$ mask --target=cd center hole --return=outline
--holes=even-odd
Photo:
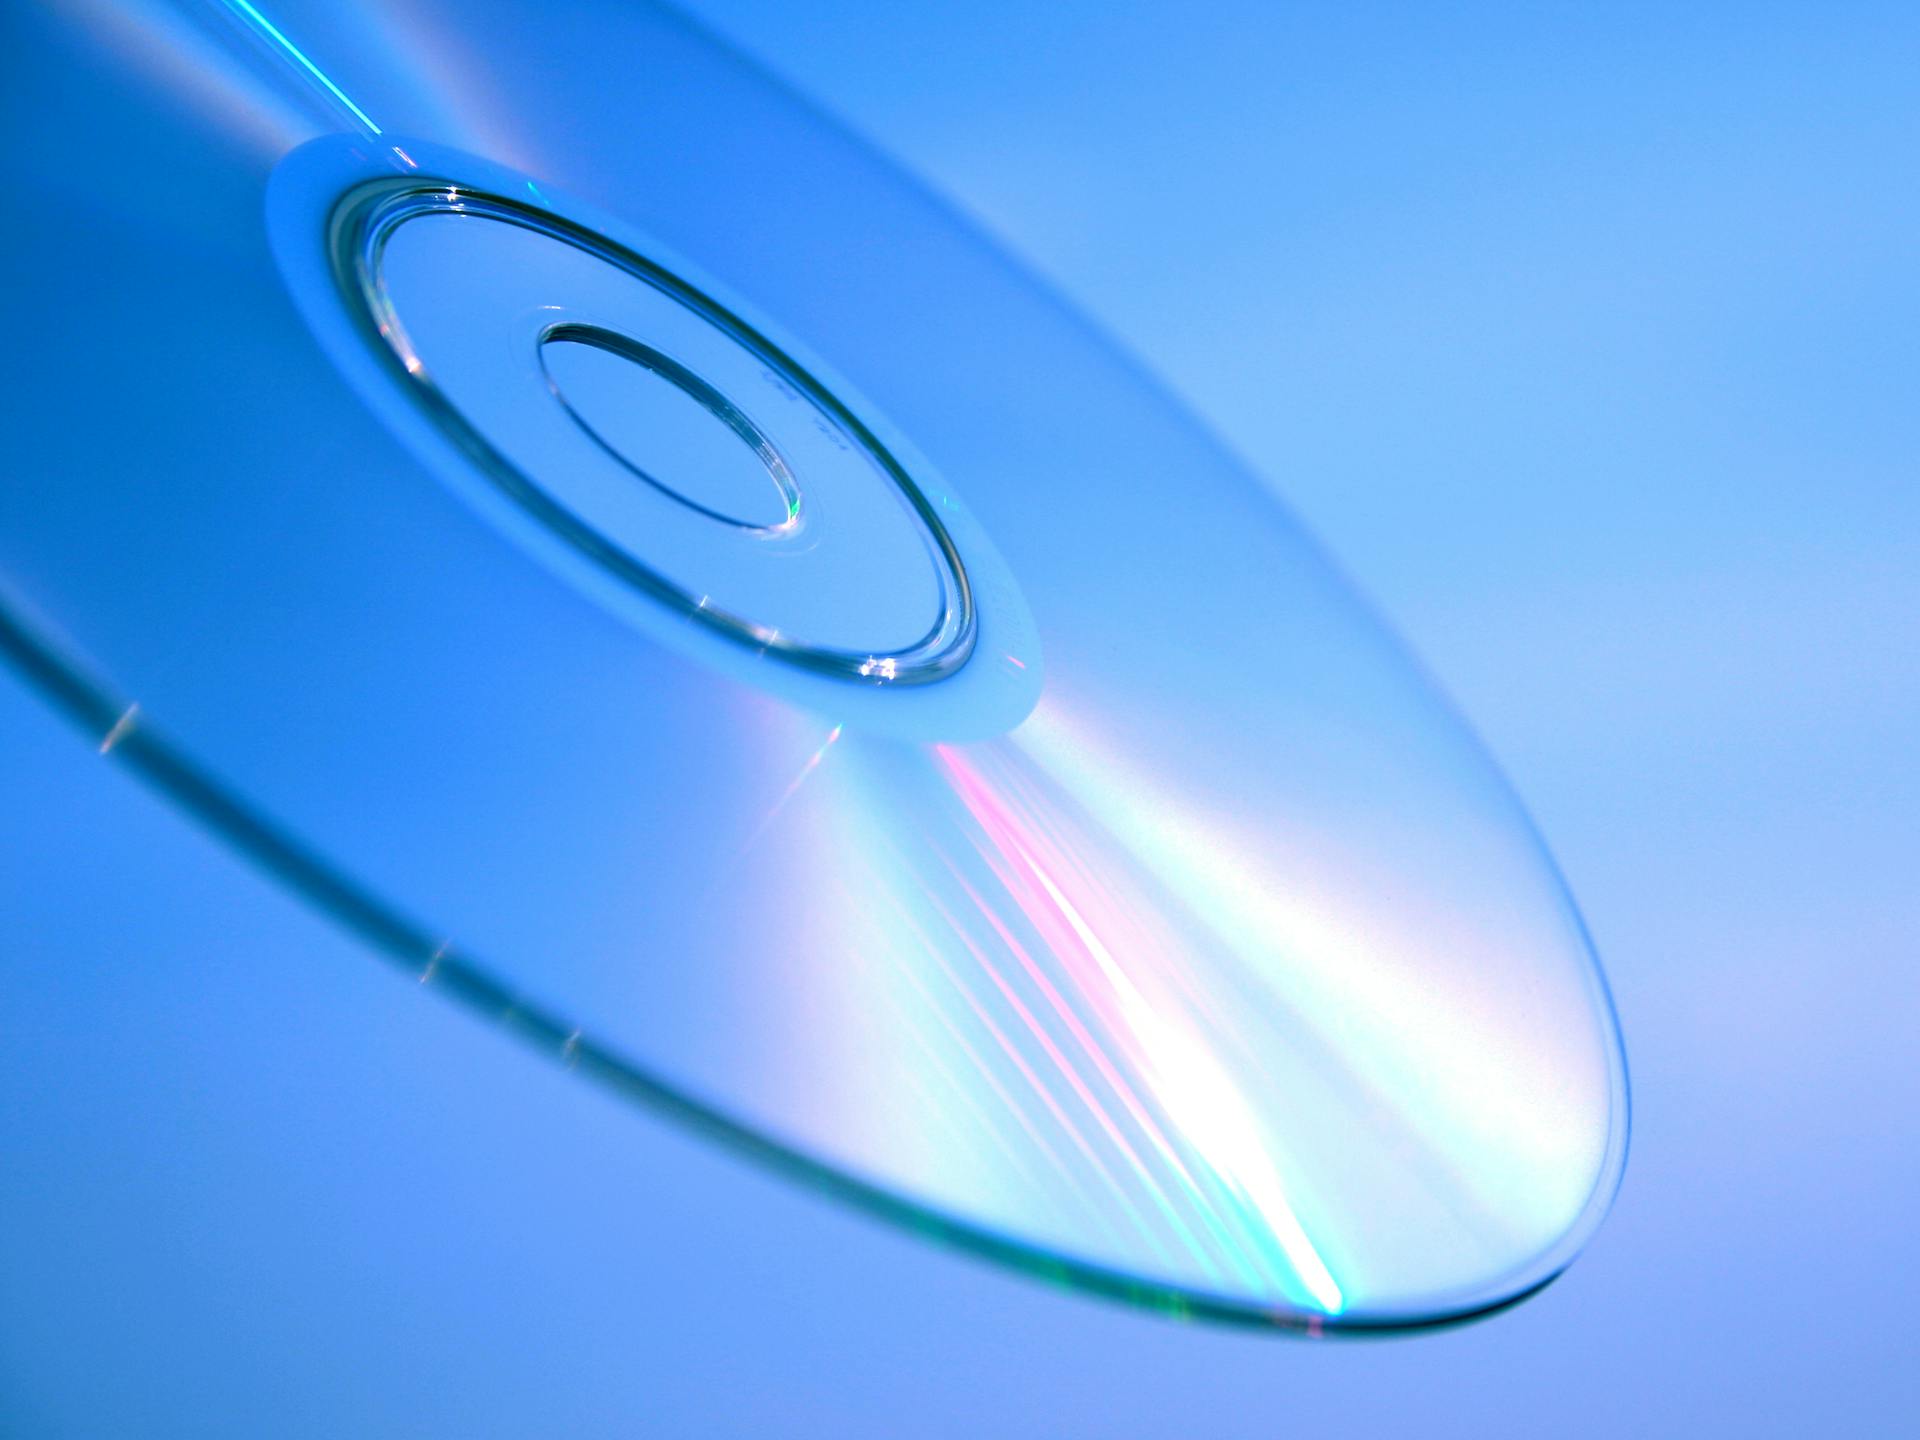
[[[801,501],[787,465],[769,439],[719,391],[672,358],[629,337],[594,326],[568,324],[551,328],[540,341],[540,361],[554,396],[586,434],[637,478],[673,499],[717,521],[750,530],[779,530],[797,522]]]

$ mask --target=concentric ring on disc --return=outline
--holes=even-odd
[[[330,249],[341,290],[357,302],[359,323],[402,383],[501,491],[590,562],[736,641],[821,673],[872,683],[922,684],[951,675],[972,652],[977,627],[966,568],[936,509],[885,446],[821,384],[746,323],[657,264],[558,214],[441,178],[409,176],[367,182],[342,197],[329,222]],[[645,357],[765,455],[765,462],[793,500],[783,524],[743,527],[683,498],[668,478],[644,477],[690,513],[654,505],[581,450],[536,381],[554,389],[544,350],[558,338]],[[822,639],[803,613],[863,588],[849,639],[873,625],[872,644]],[[810,454],[806,460],[784,459],[738,403],[749,388]],[[742,391],[716,388],[708,376],[652,346],[666,327],[684,350],[734,374]],[[417,235],[440,241],[411,267],[410,285],[396,286],[394,249]],[[924,590],[921,620],[902,633],[886,617],[908,587]],[[760,603],[736,603],[728,586],[745,578]],[[612,448],[569,407],[565,415],[604,451]],[[465,265],[447,263],[455,239],[466,244]],[[418,315],[436,301],[437,336]],[[892,572],[874,581],[869,572],[890,560]]]
[[[0,489],[0,644],[115,760],[139,773],[431,988],[442,989],[575,1067],[845,1198],[1017,1266],[1176,1312],[1302,1330],[1390,1329],[1449,1321],[1512,1303],[1557,1275],[1593,1233],[1618,1185],[1628,1091],[1618,1028],[1578,910],[1498,767],[1260,482],[1134,364],[906,176],[682,23],[638,4],[582,14],[569,32],[533,4],[492,10],[486,127],[458,123],[399,85],[354,107],[334,135],[228,130],[129,86],[115,111],[145,142],[130,165],[60,132],[40,137],[22,181],[21,271],[58,280],[59,322],[23,306],[16,329],[37,339],[19,370],[11,482]],[[326,221],[343,194],[429,176],[562,218],[683,281],[792,359],[899,461],[960,557],[976,632],[966,662],[930,684],[826,673],[634,584],[540,517],[425,410],[413,379],[340,283]],[[800,535],[833,533],[832,499],[802,465],[802,437],[713,356],[635,318],[519,313],[475,362],[545,408],[487,416],[487,442],[593,532],[692,594],[691,575],[744,583],[698,547],[782,530],[761,496],[675,472],[588,373],[604,354],[647,373],[608,382],[689,407],[688,445],[762,468],[746,477],[782,497],[759,437],[792,475]],[[908,654],[939,613],[937,566],[924,611],[895,570],[864,592],[885,601],[821,612],[828,650]],[[312,113],[311,75],[236,67],[275,113]],[[519,446],[552,439],[592,468],[589,491],[556,492]],[[635,344],[561,357],[563,406],[540,360],[568,324]],[[514,221],[435,212],[404,223],[537,235]],[[145,210],[172,159],[193,206]],[[457,347],[425,354],[436,384],[453,382]],[[781,625],[786,612],[736,601],[742,620]]]

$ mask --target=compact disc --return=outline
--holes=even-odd
[[[424,985],[480,1010],[585,1075],[875,1212],[1010,1264],[1157,1308],[1313,1331],[1416,1326],[1492,1310],[1550,1281],[1592,1233],[1619,1180],[1628,1126],[1623,1054],[1603,980],[1573,904],[1526,816],[1472,735],[1263,486],[1125,357],[911,179],[677,16],[637,4],[604,11],[501,2],[474,28],[457,7],[68,0],[15,19],[2,101],[25,146],[8,183],[9,484],[0,491],[0,651],[79,721],[108,760],[159,787]]]

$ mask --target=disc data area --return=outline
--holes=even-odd
[[[670,11],[503,3],[463,7],[72,0],[14,19],[4,105],[25,146],[9,188],[7,325],[36,342],[8,357],[10,482],[0,490],[0,651],[117,771],[175,805],[398,971],[592,1082],[870,1214],[1016,1268],[1161,1311],[1310,1333],[1416,1328],[1501,1308],[1551,1280],[1599,1224],[1624,1164],[1628,1106],[1622,1048],[1599,966],[1555,865],[1489,756],[1281,505],[1152,379],[911,178]]]

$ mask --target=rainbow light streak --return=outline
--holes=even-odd
[[[1076,1069],[985,952],[966,931],[936,900],[935,908],[968,949],[974,959],[1058,1071],[1147,1190],[1157,1209],[1179,1236],[1186,1248],[1218,1275],[1197,1236],[1188,1227],[1145,1162]],[[1089,1159],[1098,1159],[1087,1149]],[[1149,1230],[1148,1239],[1156,1239]]]
[[[978,1021],[1089,1164],[1108,1181],[1140,1237],[1165,1260],[1170,1260],[1156,1232],[1114,1179],[1097,1151],[1021,1053],[1019,1048],[993,1018],[990,1011],[942,955],[942,948],[901,910],[900,917],[918,941],[920,950],[930,956]]]
[[[1284,1277],[1262,1267],[1264,1226],[1232,1234],[1236,1205],[1221,1206],[1221,1194],[1208,1193],[1132,1087],[1121,1078],[1119,1070],[1028,951],[949,859],[946,863],[967,896],[1001,939],[1016,955],[1030,979],[1094,1061],[1094,1067],[1120,1100],[1123,1109],[1171,1170],[1179,1191],[1192,1203],[1218,1253],[1244,1282],[1267,1288],[1284,1284]],[[1047,955],[1066,966],[1064,978],[1098,1010],[1103,985],[1096,973],[1089,979],[1073,933],[1028,875],[1008,865],[1006,856],[1020,846],[1006,835],[989,836],[990,844],[979,848],[995,877],[1042,941]],[[1125,1150],[1136,1175],[1180,1233],[1189,1255],[1216,1278],[1220,1270],[1192,1230],[1179,1220],[1174,1200],[1152,1169],[1129,1147]],[[976,823],[991,832],[998,809],[977,810]],[[1057,872],[1066,868],[1057,851],[1047,866]]]
[[[910,965],[900,970],[943,1032],[1012,1115],[1038,1151],[1069,1188],[1078,1188],[1076,1176],[970,1041]],[[958,1097],[979,1123],[982,1133],[988,1135],[1012,1168],[1031,1184],[1032,1178],[1020,1156],[972,1094],[958,1081],[933,1044],[923,1044],[920,1051],[949,1084],[949,1093]]]
[[[278,48],[343,107],[371,134],[377,136],[383,133],[380,127],[310,58],[248,0],[225,0],[227,7]]]
[[[1017,814],[952,747],[934,748],[957,794],[1016,879],[1028,882],[1008,889],[1109,1031],[1124,1044],[1133,1066],[1181,1135],[1231,1197],[1254,1212],[1315,1304],[1327,1314],[1338,1314],[1345,1306],[1343,1293],[1294,1212],[1278,1168],[1263,1143],[1254,1111],[1210,1053],[1205,1038],[1151,1001],[1040,856],[1046,843],[1027,833]],[[1056,1063],[1070,1070],[1054,1046],[1047,1046]],[[1192,1181],[1176,1161],[1176,1173]]]
[[[1600,1167],[1606,1137],[1594,1133],[1578,1103],[1581,1093],[1599,1089],[1606,1062],[1574,997],[1561,998],[1559,1012],[1546,1009],[1547,996],[1526,1010],[1504,1011],[1484,998],[1506,955],[1483,946],[1472,963],[1425,967],[1447,985],[1411,985],[1408,951],[1446,944],[1439,917],[1428,922],[1431,933],[1384,937],[1358,934],[1338,914],[1263,866],[1228,824],[1191,814],[1174,797],[1160,793],[1080,727],[1069,727],[1056,705],[1038,710],[1018,736],[1023,748],[1156,878],[1167,885],[1257,974],[1282,975],[1304,1018],[1338,1026],[1349,1036],[1364,1035],[1369,1072],[1355,1082],[1386,1089],[1391,1110],[1412,1122],[1412,1133],[1473,1138],[1474,1175],[1455,1174],[1454,1185],[1469,1184],[1474,1210],[1515,1237],[1534,1231],[1545,1241],[1579,1209]],[[1572,1056],[1589,1060],[1596,1075],[1576,1074]]]
[[[1038,1121],[977,1045],[969,1040],[947,994],[937,992],[915,962],[923,954],[938,957],[931,941],[897,893],[883,886],[875,893],[887,902],[883,927],[909,936],[916,944],[906,955],[883,943],[874,944],[871,953],[891,957],[890,973],[902,977],[942,1036],[950,1041],[1024,1133],[1062,1185],[1052,1189],[1040,1183],[999,1120],[964,1085],[940,1056],[938,1046],[916,1026],[908,1027],[918,1040],[918,1053],[949,1082],[950,1090],[929,1100],[928,1113],[939,1113],[943,1104],[957,1100],[976,1123],[981,1134],[1033,1194],[1073,1195],[1087,1206],[1084,1213],[1097,1224],[1108,1241],[1128,1248],[1137,1232],[1146,1233],[1149,1245],[1154,1244],[1151,1232],[1142,1232],[1138,1215],[1121,1207],[1130,1225],[1123,1229],[1112,1207],[1097,1202],[1088,1194],[1087,1183],[1102,1166],[1094,1156],[1095,1171],[1067,1163]],[[941,966],[949,986],[958,994],[1001,1054],[1009,1053],[1009,1043],[958,976]],[[1030,1090],[1051,1110],[1049,1095],[1036,1076],[1013,1055],[1010,1060]],[[1071,1123],[1055,1111],[1058,1133],[1075,1134]]]
[[[1199,1198],[1200,1188],[1159,1125],[1060,992],[992,908],[967,881],[958,866],[950,865],[954,878],[990,925],[1079,1045],[1133,1121],[1176,1174],[1190,1194]]]
[[[1264,1226],[1239,1224],[1238,1206],[1231,1197],[1207,1191],[1133,1089],[1031,955],[950,856],[939,856],[967,899],[1017,959],[1048,1005],[1063,1021],[1121,1102],[1122,1109],[1172,1172],[1176,1184],[1171,1191],[1139,1153],[1057,1047],[1048,1040],[1030,1009],[1020,1003],[1007,979],[995,972],[996,984],[1097,1118],[1128,1164],[1128,1171],[1177,1235],[1185,1255],[1214,1281],[1221,1279],[1223,1263],[1244,1284],[1264,1290],[1286,1289],[1292,1267],[1276,1272],[1261,1258],[1272,1248]],[[1077,941],[1033,883],[1006,863],[1004,836],[998,843],[974,845],[1011,901],[1029,923],[1037,921],[1053,933],[1036,932],[1047,956],[1073,970]],[[986,964],[979,948],[950,912],[939,906],[948,927]],[[1070,973],[1062,980],[1089,994],[1096,1009],[1102,984]],[[1178,1199],[1184,1195],[1207,1233],[1204,1241],[1180,1216]],[[984,830],[992,827],[995,810],[981,809],[977,822]],[[1049,866],[1057,872],[1067,868],[1056,852]],[[1120,1189],[1109,1171],[1109,1183]]]
[[[1232,1233],[1223,1221],[1217,1197],[1207,1194],[1145,1102],[1130,1085],[1062,993],[994,909],[967,880],[962,868],[943,856],[954,880],[1020,966],[1121,1104],[1122,1109],[1168,1167],[1201,1218],[1220,1253],[1244,1281],[1274,1283],[1271,1275],[1257,1273],[1257,1255],[1248,1254],[1248,1244],[1260,1250],[1258,1235]],[[1191,1254],[1211,1272],[1219,1273],[1211,1258],[1158,1192],[1155,1196],[1187,1240]],[[994,867],[1004,887],[1031,916],[1036,908],[1018,898],[1020,890],[1032,891],[1002,865]],[[1155,1175],[1128,1146],[1124,1149],[1144,1185],[1157,1190]],[[1057,943],[1049,942],[1049,954],[1060,954]],[[1070,1064],[1057,1057],[1057,1062],[1071,1074]],[[964,929],[947,917],[965,940]]]

